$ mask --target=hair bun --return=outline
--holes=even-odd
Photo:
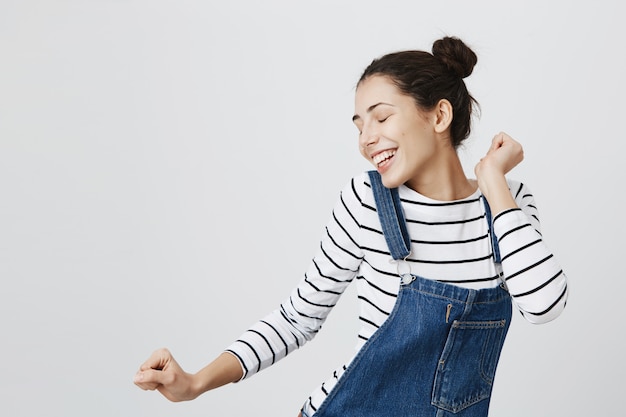
[[[458,38],[454,37],[445,37],[434,42],[432,49],[433,56],[438,59],[449,69],[461,78],[466,78],[472,73],[477,61],[477,56],[465,43]]]

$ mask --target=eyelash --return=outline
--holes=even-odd
[[[387,116],[382,119],[377,119],[378,123],[383,123],[391,116]],[[359,136],[363,133],[361,132],[363,131],[359,130]]]

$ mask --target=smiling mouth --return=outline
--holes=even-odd
[[[394,150],[386,150],[372,157],[372,160],[376,166],[379,166],[390,159],[395,155],[396,151]]]

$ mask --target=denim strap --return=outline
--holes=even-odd
[[[374,170],[368,171],[376,204],[378,216],[381,224],[384,236],[392,258],[396,260],[405,259],[410,253],[410,240],[406,226],[405,218],[403,213],[397,188],[389,189],[383,185],[380,174]]]
[[[485,209],[486,217],[487,223],[488,221],[489,232],[491,239],[492,249],[493,251],[494,261],[497,265],[501,263],[501,259],[498,241],[494,231],[492,214],[491,213],[490,207],[488,203],[486,198],[481,194],[482,201],[483,199]]]

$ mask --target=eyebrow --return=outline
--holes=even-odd
[[[375,109],[377,107],[381,105],[385,105],[392,106],[394,105],[384,102],[379,102],[369,107],[368,108],[366,112],[369,113]],[[356,114],[352,117],[352,121],[355,122],[355,121],[360,119],[362,118],[358,115]]]

